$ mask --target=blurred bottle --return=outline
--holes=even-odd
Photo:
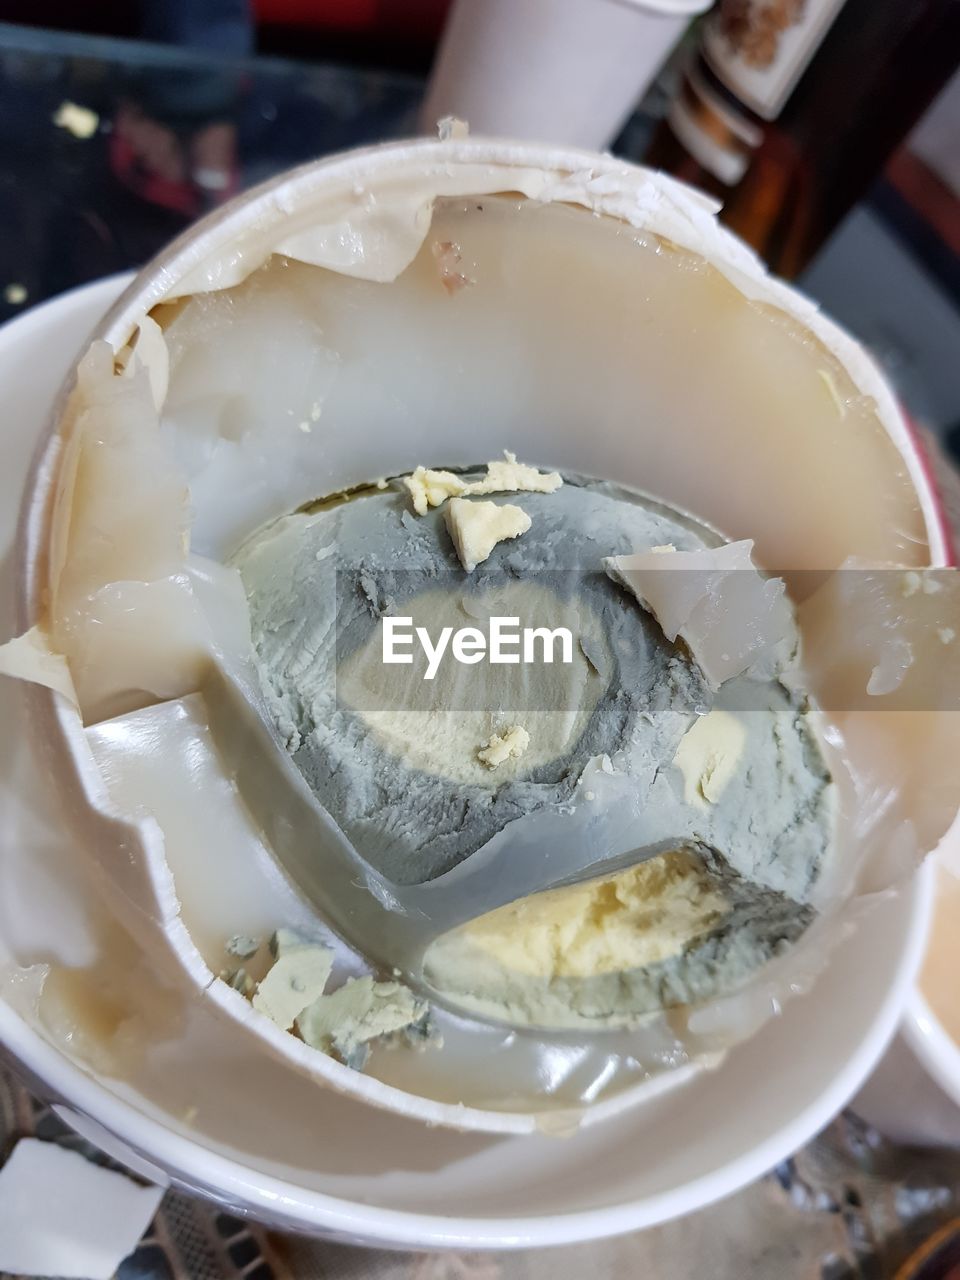
[[[703,24],[699,46],[689,61],[667,115],[655,135],[645,161],[718,196],[723,202],[722,220],[758,251],[776,273],[790,277],[799,273],[850,207],[863,195],[893,151],[960,63],[960,0],[722,0]]]

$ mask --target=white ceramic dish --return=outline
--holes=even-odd
[[[908,997],[899,1035],[853,1102],[855,1109],[879,1129],[897,1141],[936,1146],[960,1147],[960,1046],[941,1022],[924,993],[922,976]],[[945,839],[933,860],[940,856],[956,865],[956,852],[960,845],[960,830],[956,826]],[[935,877],[935,894],[944,872]]]
[[[919,987],[912,991],[907,1007],[903,1026],[905,1039],[938,1085],[956,1106],[960,1108],[960,1048],[935,1016]],[[960,1114],[958,1114],[955,1141],[960,1141]]]
[[[923,875],[904,893],[881,904],[838,952],[830,976],[712,1071],[702,1073],[675,1093],[567,1139],[456,1134],[394,1117],[281,1074],[276,1064],[209,1014],[198,1014],[196,1060],[177,1074],[162,1069],[131,1087],[91,1075],[69,1061],[4,1003],[0,1003],[0,1038],[38,1088],[61,1103],[83,1126],[146,1169],[269,1222],[358,1242],[407,1247],[516,1247],[553,1245],[628,1231],[683,1214],[732,1192],[776,1163],[813,1135],[858,1088],[896,1028],[921,955],[929,902],[929,876]],[[111,280],[65,296],[8,326],[0,337],[0,374],[13,430],[4,441],[2,542],[9,556],[15,502],[60,380],[86,335],[125,282]],[[16,905],[0,886],[3,954]],[[243,1104],[252,1093],[271,1100],[267,1124]],[[4,810],[5,850],[16,833],[9,805]],[[743,1081],[750,1080],[750,1106],[744,1107]]]
[[[906,1043],[952,1106],[950,1121],[939,1132],[940,1140],[960,1146],[960,1043],[955,1026],[949,1031],[956,975],[952,962],[958,885],[960,881],[960,820],[947,834],[931,860],[936,866],[934,917],[927,960],[919,982],[909,1001],[904,1021],[903,1034]]]

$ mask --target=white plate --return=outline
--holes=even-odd
[[[232,1027],[199,1010],[190,1026],[190,1060],[161,1060],[130,1084],[94,1077],[70,1061],[0,1000],[0,1038],[40,1091],[64,1104],[93,1136],[102,1125],[115,1153],[137,1152],[140,1166],[267,1222],[360,1243],[419,1248],[545,1246],[602,1237],[662,1222],[728,1195],[773,1166],[814,1135],[858,1088],[892,1037],[919,964],[929,911],[930,877],[923,873],[909,889],[880,903],[835,954],[828,975],[714,1071],[705,1071],[674,1093],[568,1138],[503,1137],[438,1130],[372,1109],[292,1076]],[[7,424],[0,475],[0,535],[9,560],[15,508],[30,456],[60,381],[94,323],[126,282],[117,278],[86,287],[38,308],[0,331],[0,376]],[[16,817],[7,806],[2,815],[4,846],[9,849]],[[0,929],[0,965],[8,942]],[[0,904],[5,889],[0,861]]]
[[[908,997],[899,1035],[853,1102],[854,1110],[894,1140],[911,1144],[960,1148],[960,1046],[938,1018],[923,992],[921,978]],[[956,868],[960,844],[960,825],[958,821],[947,834],[931,861],[939,861]],[[940,871],[935,878],[935,895],[947,873]]]

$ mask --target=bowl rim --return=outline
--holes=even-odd
[[[906,939],[895,981],[890,985],[867,1034],[836,1075],[831,1087],[768,1137],[719,1169],[652,1196],[599,1209],[511,1218],[495,1217],[475,1219],[381,1208],[306,1189],[271,1175],[264,1175],[185,1136],[95,1080],[30,1027],[0,998],[0,1043],[59,1101],[81,1112],[130,1147],[135,1156],[160,1166],[175,1185],[211,1197],[282,1229],[316,1232],[344,1240],[387,1247],[517,1249],[586,1242],[625,1233],[670,1220],[725,1198],[768,1171],[814,1136],[857,1092],[893,1038],[922,961],[933,900],[933,873],[928,859],[904,891],[910,898]]]
[[[960,1046],[947,1030],[933,1009],[918,980],[910,991],[902,1022],[902,1032],[907,1043],[930,1077],[950,1100],[960,1107]]]

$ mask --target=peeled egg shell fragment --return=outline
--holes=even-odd
[[[51,648],[49,634],[37,626],[31,629],[0,647],[0,674],[44,685],[61,694],[76,706],[78,701],[69,665],[65,657]]]
[[[679,552],[662,548],[604,560],[608,574],[625,585],[656,618],[669,641],[681,637],[715,690],[727,680],[762,664],[768,675],[777,661],[787,657],[795,642],[795,627],[783,580],[763,578],[752,561],[753,541],[746,540],[703,551]]]
[[[299,1015],[322,994],[333,968],[334,953],[330,948],[305,946],[293,949],[278,957],[258,986],[252,1002],[255,1009],[264,1013],[283,1030],[291,1028]]]
[[[838,755],[833,772],[846,794],[846,807],[857,813],[860,838],[877,850],[903,848],[899,875],[939,841],[952,823],[957,807],[956,762],[960,748],[960,647],[954,642],[944,643],[941,633],[953,630],[960,615],[960,573],[951,567],[907,572],[901,566],[866,564],[852,560],[821,583],[799,606],[798,618],[804,639],[802,681],[830,724]],[[891,875],[896,872],[885,853],[881,863]]]
[[[117,354],[116,364],[128,376],[132,376],[142,369],[146,371],[150,384],[153,401],[158,413],[162,410],[169,386],[169,353],[160,325],[149,315],[143,317],[139,323],[132,344]]]
[[[175,697],[197,688],[214,651],[222,644],[233,651],[244,644],[246,606],[238,575],[224,566],[195,560],[188,555],[187,485],[160,435],[154,391],[145,365],[130,374],[117,373],[111,348],[105,343],[94,343],[81,363],[68,412],[67,433],[51,530],[51,584],[47,616],[42,623],[49,647],[66,656],[84,720],[90,724],[159,698]]]
[[[182,572],[151,582],[129,581],[107,583],[89,596],[83,607],[61,620],[70,633],[70,669],[82,693],[87,723],[98,722],[159,699],[174,698],[201,686],[214,653],[219,647],[215,616],[204,609],[190,564]],[[208,585],[223,593],[223,611],[237,621],[237,634],[243,636],[244,597],[238,575],[231,569],[208,561],[202,571]],[[219,638],[227,648],[232,648],[229,631]]]

